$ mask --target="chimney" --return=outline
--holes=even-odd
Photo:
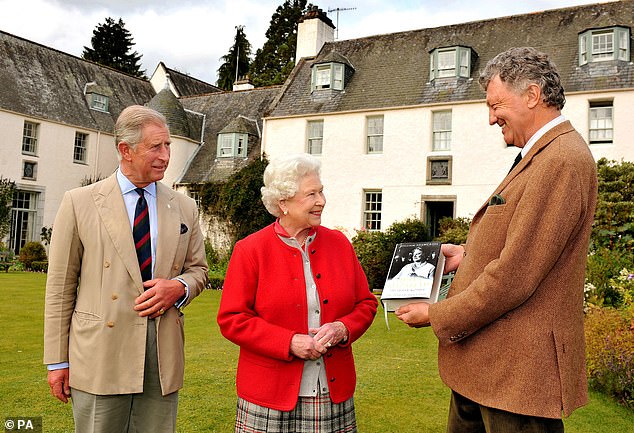
[[[334,41],[334,33],[335,27],[333,23],[327,16],[328,15],[316,6],[312,6],[303,17],[300,18],[298,26],[297,42],[295,62],[297,63],[302,57],[315,57],[325,43]]]
[[[253,84],[250,82],[250,78],[248,75],[245,77],[241,77],[236,81],[234,82],[232,91],[250,90],[254,88]]]

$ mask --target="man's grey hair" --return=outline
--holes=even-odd
[[[293,154],[274,159],[269,163],[264,172],[264,185],[261,189],[262,201],[269,213],[278,218],[281,212],[279,205],[279,201],[293,197],[297,193],[301,179],[310,174],[315,174],[320,175],[321,162],[313,156],[305,153],[303,154]]]
[[[149,124],[155,124],[167,127],[167,122],[165,117],[160,113],[148,107],[137,105],[133,105],[124,109],[120,114],[115,124],[114,131],[115,144],[117,151],[117,155],[120,161],[121,156],[117,145],[121,142],[125,142],[134,150],[138,144],[143,140],[143,127]]]
[[[497,76],[505,83],[517,92],[522,93],[527,90],[530,84],[537,84],[541,90],[543,102],[560,110],[564,107],[565,101],[564,91],[557,68],[548,55],[531,47],[515,47],[499,54],[488,62],[480,74],[479,81],[485,92],[490,81]]]

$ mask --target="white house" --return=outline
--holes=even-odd
[[[413,217],[423,219],[434,231],[441,216],[471,217],[507,172],[518,150],[505,144],[499,127],[488,125],[488,112],[478,80],[479,70],[495,55],[513,46],[533,46],[550,54],[560,71],[567,98],[563,113],[588,142],[595,157],[634,161],[634,126],[630,119],[634,110],[634,67],[632,61],[632,27],[634,23],[634,0],[573,7],[448,26],[373,36],[352,40],[334,41],[332,22],[317,8],[306,15],[298,30],[298,64],[286,83],[278,102],[265,119],[263,150],[270,158],[290,152],[309,152],[322,159],[322,177],[328,202],[323,219],[324,225],[341,228],[352,236],[355,229],[382,230],[394,222]]]

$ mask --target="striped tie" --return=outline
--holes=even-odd
[[[144,191],[141,187],[134,190],[140,195],[136,205],[133,228],[133,235],[139,266],[141,272],[142,280],[145,281],[152,279],[152,260],[151,251],[150,228],[148,209],[147,202],[144,196]]]

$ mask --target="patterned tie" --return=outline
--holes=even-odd
[[[148,209],[147,202],[144,196],[144,191],[141,187],[134,190],[140,195],[136,205],[133,228],[133,235],[139,266],[141,272],[142,280],[145,281],[152,279],[152,260],[151,251],[150,228]]]
[[[516,157],[510,170],[509,169],[509,174],[521,160],[522,159],[521,150]]]

